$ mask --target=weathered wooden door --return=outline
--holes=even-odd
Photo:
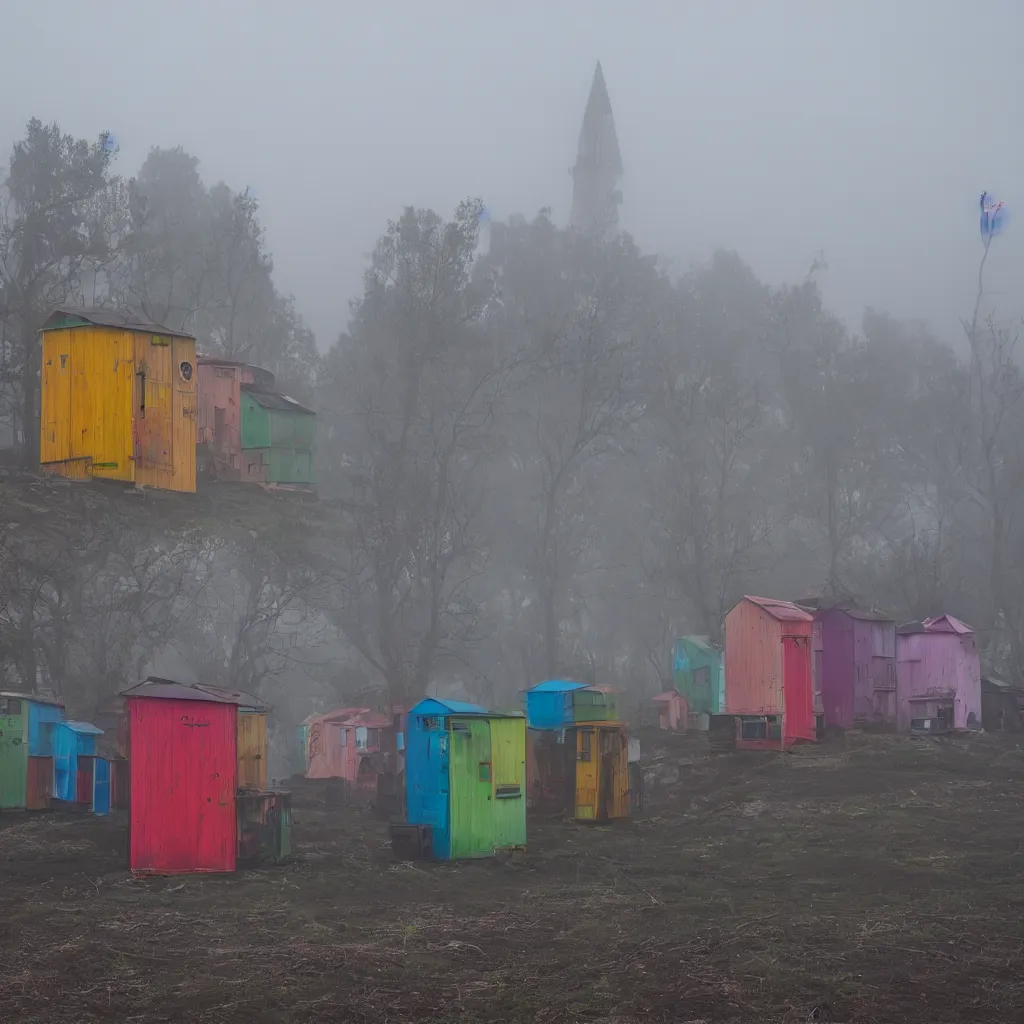
[[[141,361],[136,360],[136,423],[137,445],[135,455],[138,463],[147,469],[173,469],[172,430],[172,350],[169,338],[155,338],[147,346],[143,341],[145,356]]]
[[[0,697],[0,794],[0,809],[24,808],[26,804],[27,766],[27,740],[26,736],[27,706],[21,699]]]
[[[628,816],[629,782],[628,755],[628,747],[625,735],[620,728],[600,728],[599,733],[600,769],[601,773],[598,816],[599,820],[610,820]]]
[[[591,820],[596,818],[598,811],[599,760],[597,751],[596,732],[593,727],[582,727],[577,729],[576,742],[576,781],[574,805],[575,805],[574,817],[578,819]]]
[[[494,826],[492,810],[492,764],[489,721],[470,718],[452,718],[450,722],[449,735],[450,755],[451,859],[489,856],[494,853]]]

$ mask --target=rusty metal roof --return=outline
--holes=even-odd
[[[766,598],[748,595],[744,595],[744,600],[752,602],[774,618],[780,621],[792,621],[813,622],[813,616],[793,603],[785,600]]]
[[[257,403],[264,408],[275,411],[282,411],[316,416],[314,411],[302,405],[290,397],[281,393],[262,388],[252,384],[241,384],[241,391],[250,394]]]
[[[166,335],[194,340],[195,336],[186,332],[175,330],[159,324],[136,312],[111,308],[101,307],[72,306],[68,305],[55,308],[39,330],[61,329],[68,326],[67,319],[79,319],[87,324],[162,335]]]
[[[149,676],[148,680],[120,692],[122,697],[139,697],[178,700],[188,700],[237,705],[244,703],[235,696],[223,691],[217,691],[212,688]]]

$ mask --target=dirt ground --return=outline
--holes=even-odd
[[[296,790],[294,864],[225,876],[132,880],[125,868],[125,820],[61,815],[0,815],[0,1019],[10,1022],[174,1021],[179,1022],[539,1022],[795,1022],[1012,1021],[1024,1016],[1024,748],[1014,737],[913,740],[853,734],[793,753],[707,754],[702,741],[666,738],[651,744],[646,808],[634,821],[610,828],[532,821],[529,853],[522,863],[397,864],[389,853],[386,822],[352,809],[327,812],[309,785]]]

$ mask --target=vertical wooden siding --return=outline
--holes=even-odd
[[[752,602],[743,599],[725,617],[725,656],[726,714],[774,715],[783,713],[781,624]]]
[[[196,402],[195,341],[183,338],[169,338],[139,333],[135,335],[136,368],[146,365],[146,415],[140,418],[141,394],[136,396],[137,435],[135,480],[137,484],[192,493],[196,487]],[[179,369],[181,362],[189,362],[193,368],[192,380],[183,380]]]
[[[134,872],[162,874],[233,871],[236,863],[236,822],[235,803],[237,760],[236,706],[209,702],[132,698],[129,702],[132,757],[130,763],[130,867]]]
[[[262,790],[267,786],[267,714],[239,711],[237,718],[238,787]]]
[[[491,719],[491,738],[493,815],[495,819],[494,844],[496,848],[520,847],[526,845],[526,730],[525,719],[514,718],[500,719]],[[512,795],[512,790],[518,786],[518,796]]]
[[[41,444],[40,461],[63,475],[75,478],[91,475],[127,481],[133,480],[131,403],[134,370],[131,333],[118,329],[94,326],[44,332],[42,344]]]

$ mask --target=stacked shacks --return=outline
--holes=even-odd
[[[672,667],[673,682],[676,690],[686,701],[690,718],[689,727],[707,731],[710,717],[725,711],[725,686],[724,659],[722,650],[706,636],[691,635],[678,638],[673,646]]]
[[[291,810],[290,793],[239,788],[239,708],[246,708],[257,714],[260,703],[248,695],[152,677],[123,693],[129,721],[130,767],[130,868],[136,875],[234,871],[238,863],[263,859],[278,861],[290,854]],[[243,746],[243,765],[265,765],[266,753]],[[249,736],[249,726],[242,726],[243,736]]]
[[[813,611],[812,667],[815,693],[819,700],[825,726],[848,729],[857,724],[896,728],[896,623],[884,613],[859,607],[854,602],[838,601],[833,602],[817,601]]]
[[[54,773],[54,730],[63,717],[63,704],[56,699],[15,692],[0,692],[0,810],[16,809],[39,810],[48,809],[53,795]]]
[[[727,614],[725,622],[725,653],[726,713],[712,719],[713,737],[738,748],[757,749],[786,747],[798,741],[814,741],[817,735],[811,665],[812,615],[791,602],[745,595]]]
[[[898,700],[897,718],[899,732],[932,733],[981,727],[981,681],[980,658],[973,629],[951,615],[945,614],[918,622],[908,623],[896,628],[896,648]]]
[[[403,823],[391,825],[391,843],[397,856],[409,858],[424,857],[443,860],[489,857],[500,851],[524,851],[526,843],[526,732],[524,716],[491,712],[477,705],[428,697],[409,709],[405,739],[406,816]]]
[[[526,691],[525,700],[529,739],[529,790],[531,807],[550,813],[564,813],[580,821],[607,821],[630,816],[631,792],[627,727],[617,717],[617,702],[614,692],[566,680],[548,680]]]

